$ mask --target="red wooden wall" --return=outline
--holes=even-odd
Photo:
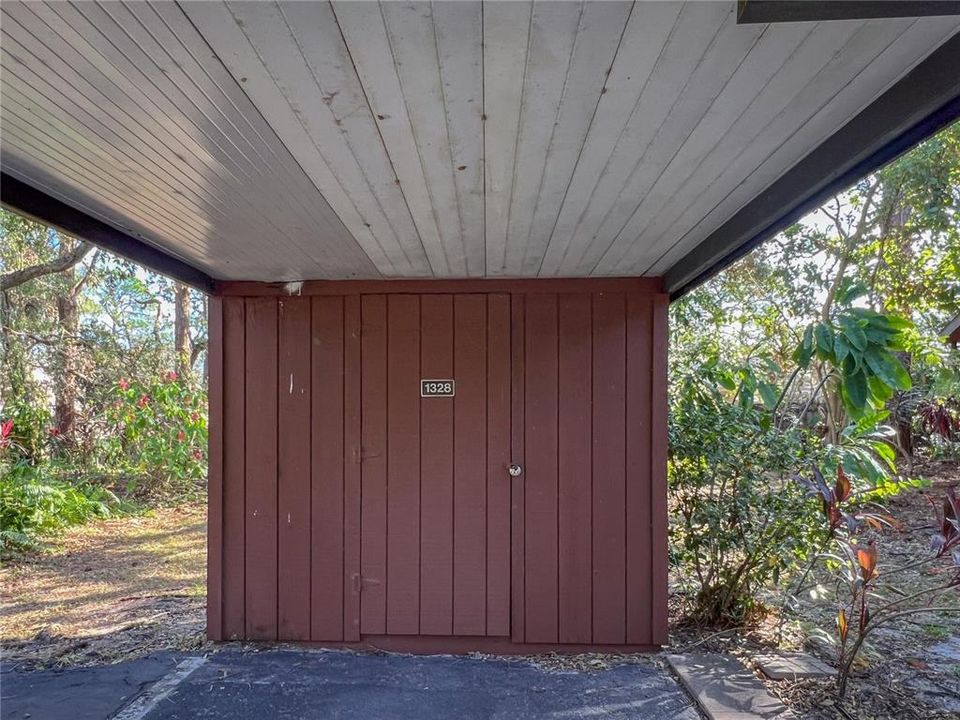
[[[362,641],[413,649],[497,649],[591,645],[646,647],[666,642],[666,397],[666,299],[650,281],[597,281],[308,283],[301,297],[286,297],[267,285],[232,283],[210,303],[210,500],[208,632],[212,638],[282,639],[333,643]],[[420,378],[456,378],[455,398],[420,398]],[[519,479],[507,475],[511,461],[525,468]]]

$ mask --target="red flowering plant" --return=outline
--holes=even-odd
[[[127,478],[128,492],[181,493],[199,488],[206,475],[206,449],[207,441],[206,398],[203,392],[180,379],[175,372],[169,371],[149,383],[126,377],[116,383],[114,402],[108,407],[107,418],[112,428],[105,449],[105,461]]]
[[[14,423],[12,418],[0,423],[0,450],[4,449],[10,445],[12,441],[10,437],[13,429]]]

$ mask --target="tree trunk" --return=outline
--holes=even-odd
[[[175,306],[175,341],[176,371],[178,376],[186,380],[192,370],[192,356],[189,315],[190,311],[190,292],[189,287],[182,283],[174,282]]]
[[[76,412],[78,393],[77,382],[78,366],[77,348],[75,341],[79,326],[79,311],[76,293],[69,288],[65,293],[57,297],[58,321],[62,338],[58,351],[60,368],[56,384],[55,411],[56,428],[64,445],[73,445],[75,441],[76,421]]]

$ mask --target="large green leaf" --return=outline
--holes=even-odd
[[[825,359],[832,356],[834,348],[834,334],[831,326],[821,323],[814,328],[814,332],[816,340],[817,350],[818,357]]]
[[[808,366],[813,353],[813,326],[808,326],[805,330],[803,338],[801,342],[797,347],[793,355],[793,359],[801,369]]]
[[[851,345],[860,350],[865,350],[867,345],[867,339],[865,333],[856,320],[848,316],[842,316],[839,321],[844,334],[849,341]]]
[[[851,353],[852,347],[844,335],[838,333],[835,335],[834,342],[834,354],[838,363],[842,363],[847,356]]]
[[[858,371],[850,375],[845,376],[842,383],[842,393],[848,405],[848,409],[853,410],[853,415],[859,415],[866,406],[868,386],[866,375],[862,371]]]
[[[909,375],[898,360],[891,354],[872,345],[863,355],[867,367],[886,384],[892,388],[904,390],[911,388],[911,381]]]
[[[896,467],[896,453],[894,449],[889,443],[882,441],[875,441],[869,444],[876,455],[888,466],[891,471],[895,471]]]
[[[771,410],[775,408],[779,400],[780,393],[776,386],[770,383],[762,381],[758,383],[758,390],[761,396],[763,402],[766,407]]]
[[[893,397],[894,388],[889,385],[877,376],[871,375],[868,379],[868,385],[870,393],[878,402],[885,402]]]
[[[836,295],[835,302],[840,305],[845,305],[862,296],[868,292],[867,286],[861,281],[848,277],[844,277],[841,286]]]

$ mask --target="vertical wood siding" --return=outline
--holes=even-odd
[[[666,298],[648,292],[396,293],[291,297],[222,297],[211,302],[210,637],[346,642],[377,636],[503,638],[518,643],[577,645],[652,645],[666,641]],[[455,398],[420,398],[420,378],[456,378]],[[511,479],[505,470],[511,461],[523,465],[523,476]]]
[[[421,457],[421,513],[428,521],[421,525],[420,624],[420,633],[435,635],[448,635],[453,633],[453,451],[453,399],[436,398],[420,406],[421,442],[427,446]],[[433,295],[421,297],[421,372],[427,378],[452,378],[454,370],[453,345],[453,295]]]
[[[345,463],[348,447],[345,441],[346,412],[344,370],[344,302],[342,297],[318,297],[312,299],[310,388],[311,406],[309,433],[311,441],[311,538],[309,547],[311,560],[310,607],[310,637],[314,640],[344,640],[344,589],[350,590],[350,583],[345,581],[344,543]]]
[[[279,304],[278,435],[278,637],[283,640],[309,640],[311,636],[311,595],[303,589],[311,587],[311,432],[311,315],[310,298],[283,299]]]

